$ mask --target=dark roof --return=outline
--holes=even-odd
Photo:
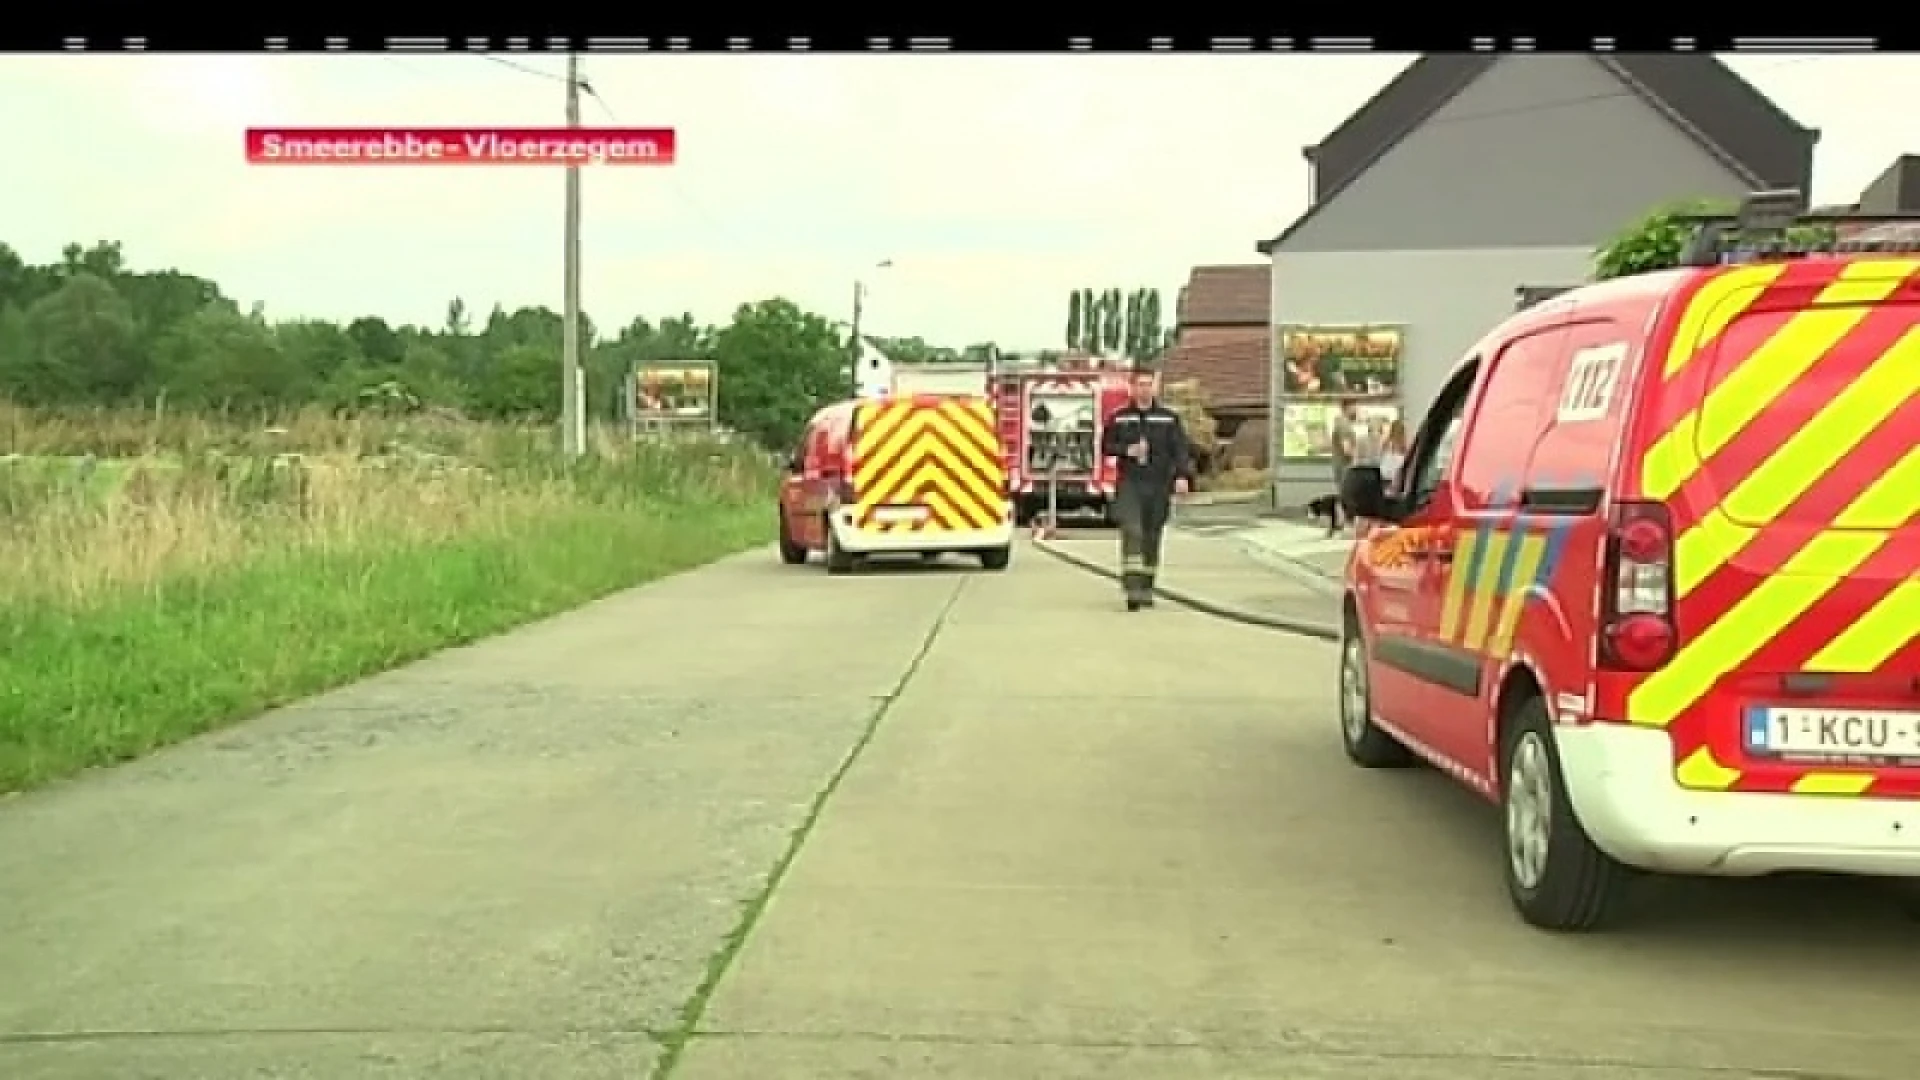
[[[1791,187],[1810,192],[1813,149],[1819,132],[1804,127],[1717,58],[1703,53],[1616,53],[1591,56],[1757,189]],[[1503,58],[1498,54],[1423,54],[1322,141],[1305,152],[1313,170],[1313,206],[1284,233],[1258,246],[1264,255],[1454,97]]]
[[[1167,382],[1193,381],[1198,384],[1211,410],[1229,410],[1265,407],[1268,403],[1271,385],[1270,327],[1262,326],[1217,331],[1204,343],[1177,343],[1164,358],[1162,369]]]
[[[1187,285],[1180,291],[1176,304],[1176,327],[1201,326],[1268,326],[1271,306],[1271,263],[1235,265],[1201,266],[1193,268]]]
[[[1920,155],[1906,154],[1895,160],[1860,196],[1857,209],[1865,213],[1888,213],[1920,211]]]

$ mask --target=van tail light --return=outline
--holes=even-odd
[[[1674,620],[1673,569],[1674,539],[1670,514],[1663,503],[1625,502],[1613,506],[1602,577],[1602,614],[1599,653],[1600,666],[1609,670],[1642,672],[1660,669],[1671,659],[1678,644],[1678,631]]]

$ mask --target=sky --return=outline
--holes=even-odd
[[[738,304],[780,295],[834,318],[846,318],[856,279],[867,285],[865,329],[956,346],[990,340],[1013,349],[1058,345],[1069,291],[1082,287],[1161,288],[1168,308],[1192,265],[1258,261],[1253,248],[1304,210],[1309,176],[1300,149],[1320,140],[1410,61],[1408,55],[1125,55],[985,56],[687,54],[587,56],[587,124],[678,129],[679,159],[673,166],[584,169],[583,306],[601,328],[685,312],[722,322]],[[270,317],[382,318],[437,326],[456,295],[472,310],[562,302],[562,169],[531,167],[268,168],[245,163],[241,133],[249,126],[547,126],[563,117],[562,57],[537,53],[178,56],[70,54],[0,57],[1,239],[33,261],[54,260],[65,243],[119,239],[136,269],[177,268],[213,279],[244,305],[262,302]],[[1802,123],[1820,128],[1814,201],[1850,201],[1901,152],[1920,151],[1920,56],[1736,57],[1731,64]]]

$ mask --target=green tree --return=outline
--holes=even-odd
[[[1106,291],[1102,314],[1102,319],[1098,351],[1103,355],[1113,355],[1118,353],[1121,348],[1124,317],[1123,300],[1121,290],[1117,288],[1111,288]]]
[[[1100,296],[1091,288],[1081,289],[1081,328],[1077,339],[1069,344],[1069,349],[1091,353],[1097,352],[1099,348],[1099,327],[1101,323],[1100,306]]]
[[[316,385],[310,373],[300,369],[283,351],[273,330],[253,318],[219,308],[207,308],[181,321],[162,338],[157,347],[157,369],[171,401],[198,406],[260,411],[312,399]]]
[[[560,410],[560,368],[557,352],[529,344],[510,344],[491,356],[487,377],[473,388],[470,399],[472,407],[480,415],[501,419],[553,418]]]
[[[1082,291],[1076,290],[1070,294],[1069,312],[1064,342],[1067,348],[1073,348],[1081,338],[1082,306]]]
[[[461,337],[471,333],[471,320],[463,299],[457,296],[450,301],[444,325],[446,335],[453,337]]]
[[[714,336],[713,352],[718,371],[719,419],[726,426],[756,438],[769,447],[791,447],[814,410],[846,394],[846,343],[826,318],[804,311],[783,297],[738,307],[732,321]]]
[[[25,310],[21,347],[13,357],[0,359],[0,394],[26,404],[113,403],[126,399],[146,380],[146,356],[141,346],[136,322],[129,304],[103,278],[82,270],[70,273],[58,288],[37,300]]]
[[[1700,227],[1687,217],[1710,214],[1731,216],[1738,207],[1728,200],[1692,199],[1666,204],[1655,208],[1607,241],[1594,253],[1593,276],[1596,281],[1679,266],[1682,254]],[[1835,234],[1831,226],[1813,225],[1790,228],[1785,239],[1791,244],[1814,244],[1830,242]]]

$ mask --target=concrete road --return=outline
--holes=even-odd
[[[766,1078],[1302,1078],[1907,1078],[1919,1056],[1920,938],[1868,889],[1847,884],[1665,884],[1648,895],[1639,923],[1611,936],[1548,937],[1517,926],[1500,893],[1492,813],[1430,772],[1366,774],[1343,765],[1332,728],[1331,648],[1170,608],[1125,616],[1111,584],[1025,551],[1008,574],[911,568],[841,579],[775,567],[769,555],[732,561],[353,688],[227,734],[0,808],[0,1075],[12,1079],[289,1077]]]

